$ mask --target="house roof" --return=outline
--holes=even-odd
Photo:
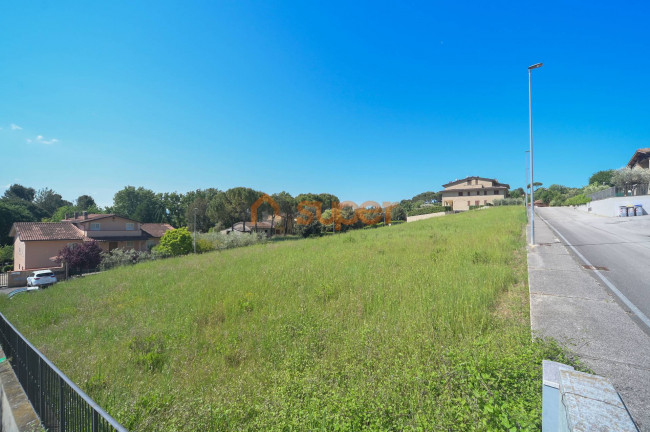
[[[637,163],[641,160],[650,157],[650,148],[643,148],[641,149],[637,149],[633,156],[630,160],[627,165],[630,169],[631,168]]]
[[[159,238],[163,236],[166,231],[175,229],[174,227],[168,224],[164,223],[145,223],[141,225],[141,229],[152,237]]]
[[[73,224],[68,222],[15,222],[12,226],[9,236],[18,237],[23,241],[61,240],[84,240],[84,233]]]
[[[476,176],[470,176],[472,177],[467,177],[463,179],[453,181],[442,185],[445,188],[461,183],[466,182],[469,180],[483,180],[493,182],[493,187],[499,186],[501,187],[505,187],[509,189],[509,185],[505,184],[499,183],[497,179],[493,179]]]
[[[83,214],[79,214],[75,219],[74,217],[62,220],[62,222],[71,222],[76,223],[92,221],[112,217],[112,218],[117,217],[123,219],[132,221],[138,223],[139,221],[134,220],[127,217],[120,216],[115,214],[88,214],[86,219],[84,219]]]

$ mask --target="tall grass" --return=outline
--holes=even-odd
[[[540,428],[542,357],[566,361],[554,346],[530,339],[523,227],[525,216],[522,208],[502,207],[373,230],[361,230],[324,238],[272,243],[140,264],[57,285],[47,291],[0,301],[0,308],[47,356],[130,430],[142,431],[267,430],[529,430]]]

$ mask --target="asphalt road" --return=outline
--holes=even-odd
[[[563,208],[537,208],[536,214],[540,216],[564,236],[567,241],[594,266],[606,267],[599,272],[634,305],[646,316],[645,326],[642,319],[635,320],[645,327],[646,332],[650,330],[647,324],[650,317],[650,216],[644,216],[624,218],[600,216],[565,207]],[[631,308],[624,306],[625,310]]]

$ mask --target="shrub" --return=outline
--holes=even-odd
[[[94,240],[89,242],[84,242],[79,244],[75,243],[67,246],[60,250],[57,258],[57,262],[62,263],[64,262],[68,264],[69,268],[78,269],[94,269],[98,267],[101,261],[101,256],[102,250]]]
[[[567,206],[571,205],[580,205],[588,203],[591,201],[591,198],[584,195],[585,194],[580,194],[565,200],[563,204],[559,204]]]
[[[160,257],[155,254],[147,252],[143,252],[132,250],[115,249],[109,252],[102,252],[101,257],[100,270],[106,270],[120,266],[136,264],[140,262],[152,260]]]
[[[204,252],[215,250],[222,250],[258,244],[264,243],[268,241],[268,238],[262,234],[224,234],[217,232],[211,232],[207,233],[199,233],[197,239],[197,251]]]
[[[155,249],[157,252],[167,256],[176,256],[188,254],[193,250],[193,239],[191,234],[186,227],[176,229],[167,231],[162,237],[159,244]]]
[[[504,198],[502,199],[497,199],[493,201],[493,205],[496,206],[504,206],[519,205],[523,206],[525,201],[521,198]]]
[[[451,207],[447,206],[429,206],[425,207],[422,207],[414,209],[408,212],[408,216],[413,216],[442,212],[451,211]]]

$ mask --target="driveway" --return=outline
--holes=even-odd
[[[535,212],[563,236],[568,246],[572,246],[593,266],[604,268],[598,270],[603,279],[593,272],[600,283],[612,290],[623,307],[634,315],[635,320],[646,332],[650,334],[650,216],[631,217],[627,218],[598,216],[569,208],[538,208]],[[616,294],[617,289],[623,297]]]

